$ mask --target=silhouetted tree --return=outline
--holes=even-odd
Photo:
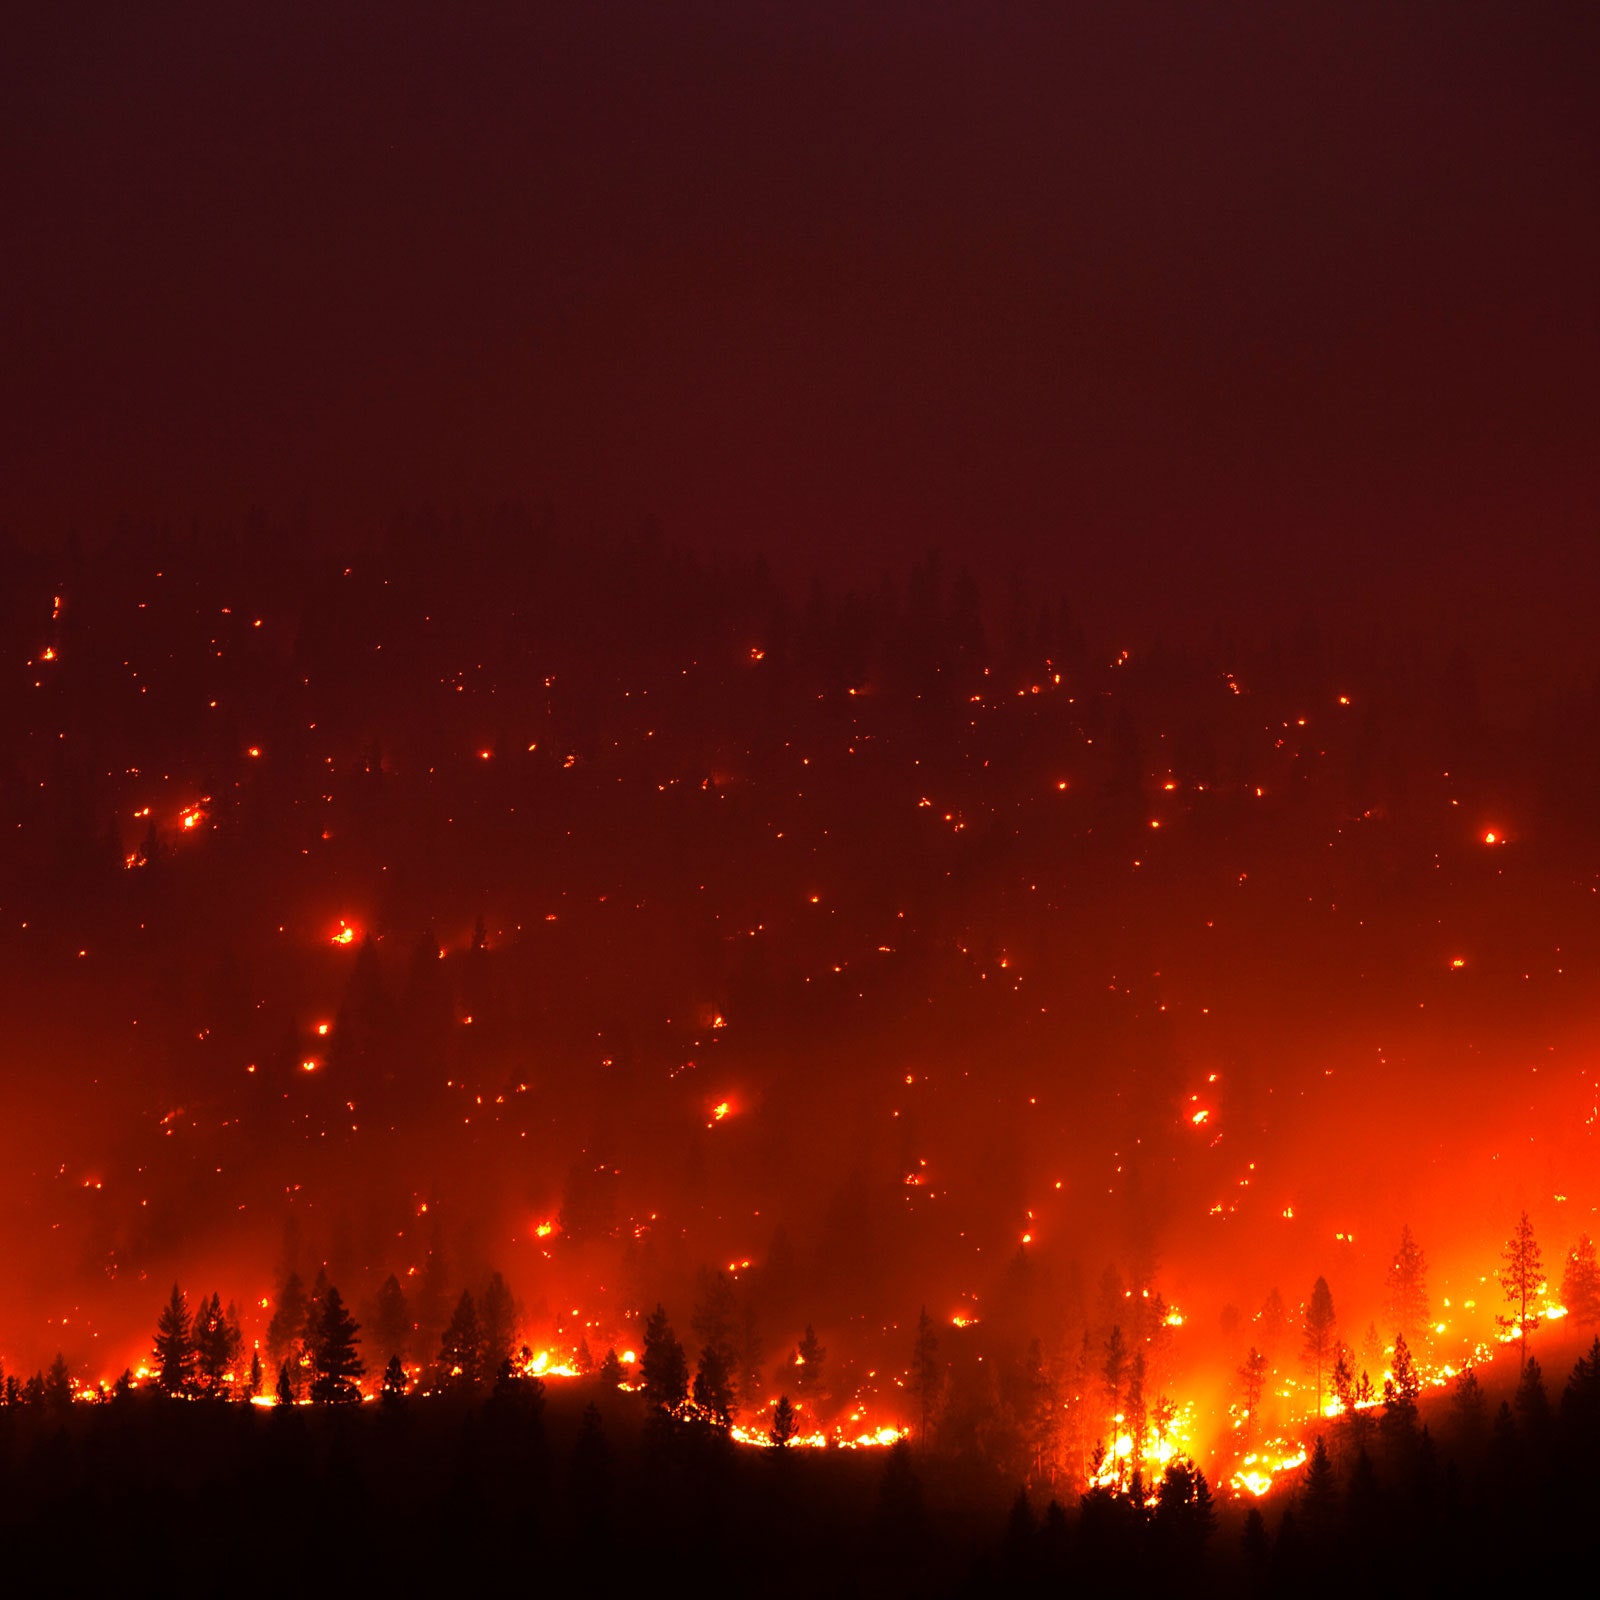
[[[155,1340],[154,1351],[158,1386],[169,1396],[185,1395],[193,1391],[196,1358],[186,1297],[175,1282],[169,1301],[160,1314]]]
[[[1581,1235],[1564,1262],[1561,1286],[1561,1301],[1576,1326],[1592,1326],[1600,1323],[1600,1268],[1597,1264],[1596,1245],[1586,1232]]]
[[[269,1359],[281,1364],[285,1358],[298,1361],[298,1347],[306,1321],[306,1299],[303,1284],[297,1272],[290,1272],[279,1295],[267,1330],[266,1347]]]
[[[72,1392],[69,1370],[62,1353],[58,1352],[47,1373],[44,1382],[44,1401],[47,1407],[59,1417],[64,1417],[69,1411],[72,1400]]]
[[[798,1425],[795,1412],[786,1394],[780,1396],[774,1410],[768,1437],[772,1447],[776,1449],[786,1449],[797,1432]]]
[[[248,1395],[252,1400],[261,1394],[264,1382],[263,1366],[259,1347],[253,1347],[251,1357],[247,1388]]]
[[[651,1404],[665,1410],[673,1410],[687,1398],[689,1383],[686,1356],[669,1323],[663,1306],[659,1302],[647,1320],[640,1366],[645,1396]]]
[[[1407,1224],[1403,1226],[1399,1245],[1391,1263],[1386,1286],[1385,1307],[1390,1323],[1414,1345],[1428,1330],[1429,1300],[1426,1285],[1426,1261]]]
[[[212,1398],[224,1398],[226,1391],[228,1374],[232,1367],[240,1341],[239,1331],[225,1316],[218,1293],[214,1292],[209,1299],[202,1299],[193,1319],[193,1336],[196,1349],[198,1382],[202,1392]]]
[[[1540,1252],[1526,1210],[1521,1215],[1516,1231],[1505,1247],[1499,1277],[1505,1301],[1512,1309],[1511,1314],[1496,1313],[1496,1323],[1502,1328],[1515,1331],[1518,1337],[1520,1362],[1525,1367],[1527,1360],[1527,1336],[1541,1325],[1542,1319],[1533,1308],[1545,1282]]]
[[[286,1357],[280,1364],[275,1391],[276,1399],[280,1406],[292,1406],[298,1401],[299,1393],[297,1371]]]
[[[599,1367],[599,1376],[606,1385],[614,1388],[625,1381],[625,1370],[615,1348],[609,1348]]]
[[[479,1368],[481,1373],[497,1373],[500,1366],[512,1353],[516,1335],[514,1299],[502,1275],[497,1271],[491,1275],[477,1308],[482,1341]]]
[[[1315,1535],[1325,1534],[1331,1529],[1336,1501],[1336,1488],[1333,1469],[1322,1435],[1318,1434],[1301,1476],[1300,1501],[1308,1531]]]
[[[1281,1353],[1288,1338],[1290,1327],[1289,1312],[1276,1285],[1269,1293],[1256,1319],[1259,1326],[1259,1346],[1270,1362]]]
[[[1600,1337],[1596,1337],[1588,1352],[1578,1358],[1561,1397],[1561,1418],[1574,1436],[1586,1443],[1600,1428]]]
[[[1247,1356],[1238,1370],[1238,1376],[1243,1390],[1245,1409],[1245,1429],[1247,1438],[1253,1434],[1255,1418],[1267,1370],[1267,1358],[1252,1345]]]
[[[384,1408],[391,1412],[398,1410],[404,1405],[410,1382],[409,1376],[398,1354],[393,1354],[389,1358],[384,1370],[380,1395],[380,1402]]]
[[[1182,1459],[1169,1462],[1157,1491],[1156,1525],[1159,1530],[1177,1549],[1195,1556],[1215,1532],[1216,1513],[1209,1485],[1203,1473],[1191,1460]]]
[[[1452,1408],[1458,1424],[1470,1441],[1480,1436],[1486,1419],[1486,1399],[1473,1367],[1469,1364],[1457,1375],[1452,1392]]]
[[[1530,1357],[1524,1365],[1514,1399],[1514,1405],[1530,1442],[1537,1446],[1549,1431],[1552,1415],[1548,1394],[1543,1381],[1542,1370],[1536,1358]]]
[[[790,1362],[791,1380],[802,1402],[812,1408],[826,1396],[825,1369],[826,1350],[820,1343],[812,1326],[807,1324]]]
[[[323,1296],[314,1363],[315,1376],[311,1394],[313,1401],[319,1404],[359,1403],[361,1396],[357,1381],[367,1370],[356,1352],[358,1325],[346,1309],[338,1289],[330,1285]]]
[[[734,1402],[730,1375],[724,1355],[717,1345],[708,1344],[702,1350],[693,1384],[693,1399],[695,1404],[716,1427],[727,1430],[732,1424]]]
[[[372,1341],[377,1350],[392,1356],[404,1356],[408,1350],[412,1331],[411,1320],[405,1294],[396,1276],[392,1272],[385,1279],[378,1292],[373,1310]]]
[[[1306,1310],[1303,1325],[1303,1350],[1306,1361],[1314,1367],[1316,1378],[1317,1411],[1320,1416],[1322,1410],[1323,1374],[1333,1347],[1336,1319],[1332,1296],[1325,1278],[1319,1276],[1314,1285]]]
[[[483,1342],[475,1303],[469,1291],[463,1290],[441,1338],[439,1362],[444,1379],[462,1388],[471,1388],[480,1383]]]

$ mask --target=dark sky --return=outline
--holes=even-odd
[[[1089,588],[1108,616],[1160,620],[1184,609],[1378,609],[1414,601],[1488,625],[1544,627],[1594,580],[1600,359],[1600,13],[1578,5],[916,5],[360,6],[280,3],[34,9],[0,60],[4,216],[0,518],[27,539],[102,528],[120,512],[211,518],[304,505],[316,531],[381,525],[397,507],[519,498],[609,525],[656,515],[672,537],[865,576],[940,544],[951,558]]]

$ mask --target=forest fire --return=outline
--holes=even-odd
[[[1600,1490],[1600,684],[1594,107],[1600,16],[1585,8],[1329,7],[1274,14],[977,7],[527,7],[351,18],[289,0],[270,9],[202,7],[177,40],[124,7],[83,24],[31,7],[0,63],[15,189],[0,582],[0,1216],[0,1536],[63,1592],[140,1593],[186,1571],[255,1586],[439,1590],[477,1569],[560,1591],[1024,1596],[1085,1591],[1260,1595],[1525,1587],[1531,1551],[1560,1571]]]

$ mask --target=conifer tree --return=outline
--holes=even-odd
[[[1267,1371],[1267,1359],[1253,1345],[1238,1372],[1243,1389],[1245,1409],[1245,1438],[1253,1437],[1255,1419]]]
[[[1568,1254],[1564,1264],[1560,1291],[1562,1302],[1575,1325],[1585,1327],[1600,1324],[1600,1268],[1597,1264],[1596,1245],[1586,1231]]]
[[[1333,1300],[1326,1279],[1320,1275],[1314,1284],[1303,1322],[1303,1350],[1307,1363],[1313,1366],[1316,1376],[1317,1414],[1322,1412],[1323,1374],[1333,1347],[1336,1323]]]
[[[439,1362],[444,1380],[463,1388],[472,1388],[478,1384],[482,1375],[481,1363],[483,1343],[475,1302],[469,1291],[463,1290],[448,1324],[441,1337]]]
[[[1336,1495],[1334,1472],[1323,1438],[1319,1433],[1315,1439],[1311,1454],[1303,1471],[1301,1481],[1301,1502],[1307,1527],[1314,1535],[1326,1533],[1331,1526]]]
[[[390,1356],[384,1371],[380,1399],[382,1405],[391,1412],[401,1407],[404,1403],[410,1382],[409,1376],[398,1354]]]
[[[647,1320],[641,1362],[641,1375],[645,1396],[651,1404],[664,1410],[673,1410],[687,1398],[689,1383],[686,1356],[669,1323],[663,1306],[659,1302]]]
[[[714,1426],[726,1431],[731,1428],[734,1405],[730,1373],[719,1346],[708,1344],[702,1350],[693,1384],[693,1401]]]
[[[44,1397],[46,1405],[59,1416],[65,1416],[70,1408],[72,1395],[69,1371],[63,1354],[58,1352],[47,1373],[44,1385]]]
[[[1403,1226],[1399,1245],[1391,1262],[1386,1288],[1385,1302],[1389,1322],[1414,1345],[1424,1337],[1428,1329],[1429,1301],[1426,1285],[1426,1261],[1407,1224]]]
[[[378,1292],[373,1310],[372,1341],[377,1350],[391,1356],[404,1356],[409,1347],[412,1328],[410,1315],[405,1294],[396,1276],[392,1273],[386,1277]]]
[[[266,1349],[269,1360],[281,1364],[286,1358],[298,1362],[298,1348],[306,1320],[306,1299],[303,1284],[297,1272],[290,1272],[279,1295],[267,1330]]]
[[[186,1297],[175,1282],[169,1301],[162,1311],[158,1322],[154,1350],[158,1386],[169,1396],[187,1395],[193,1391],[196,1357]]]
[[[367,1370],[356,1352],[359,1326],[347,1311],[338,1289],[330,1285],[323,1293],[314,1360],[314,1378],[311,1397],[316,1404],[342,1404],[359,1403],[361,1396],[357,1381]]]
[[[261,1394],[264,1382],[264,1374],[259,1345],[252,1350],[248,1382],[248,1395],[252,1400]]]
[[[477,1307],[482,1342],[479,1369],[483,1374],[497,1373],[501,1364],[512,1354],[516,1331],[516,1314],[514,1298],[501,1273],[496,1270],[490,1277]]]
[[[813,1407],[826,1395],[825,1374],[826,1350],[820,1343],[812,1325],[808,1323],[791,1359],[792,1381],[798,1395],[807,1406]]]
[[[275,1391],[277,1403],[281,1406],[292,1406],[298,1402],[298,1380],[296,1370],[287,1356],[280,1364]]]
[[[1510,1310],[1509,1314],[1496,1314],[1496,1325],[1518,1333],[1520,1365],[1527,1367],[1527,1335],[1540,1327],[1543,1318],[1533,1309],[1545,1283],[1540,1250],[1533,1233],[1527,1212],[1523,1210],[1516,1231],[1505,1247],[1499,1276],[1504,1298]]]
[[[240,1336],[225,1314],[218,1294],[214,1292],[208,1299],[202,1299],[194,1317],[193,1330],[199,1386],[204,1394],[212,1398],[225,1398],[226,1376],[232,1366]]]
[[[625,1370],[615,1348],[610,1347],[600,1365],[599,1374],[603,1383],[610,1387],[616,1387],[625,1381]]]
[[[799,1427],[794,1409],[786,1395],[780,1395],[774,1410],[768,1437],[772,1447],[780,1450],[788,1447]]]

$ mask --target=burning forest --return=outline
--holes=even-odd
[[[1260,1594],[1512,1582],[1581,1546],[1600,1439],[1600,741],[1596,538],[1596,21],[1576,8],[920,6],[317,7],[27,18],[0,68],[11,233],[0,508],[0,1538],[64,1562],[40,1587],[154,1590],[173,1562],[246,1591],[300,1579],[422,1585],[511,1564],[532,1583],[933,1596],[1123,1586]]]

